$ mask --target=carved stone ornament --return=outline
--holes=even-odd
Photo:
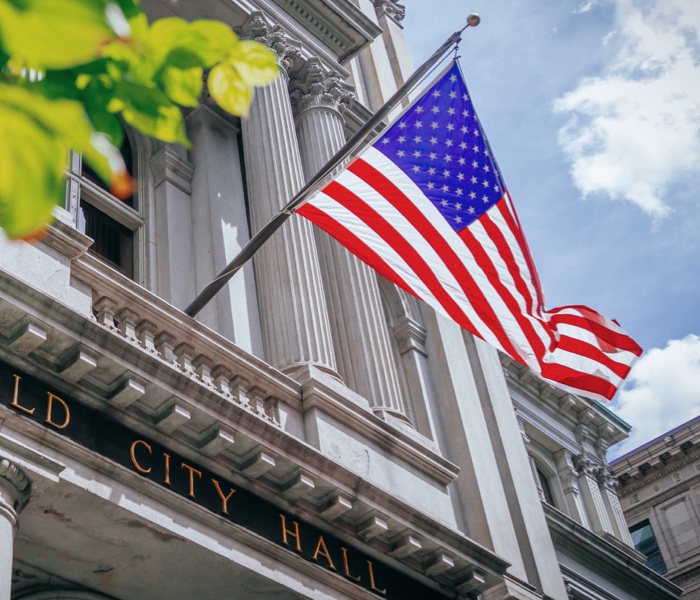
[[[374,0],[374,5],[378,16],[385,14],[397,22],[402,21],[405,17],[405,6],[399,3],[395,0]]]
[[[599,469],[598,465],[584,455],[577,455],[573,457],[573,463],[576,470],[580,476],[586,476],[596,478]]]
[[[350,107],[354,101],[355,97],[352,86],[343,82],[339,74],[335,71],[326,71],[321,63],[320,59],[314,57],[309,59],[301,70],[292,75],[290,82],[290,94],[294,111],[296,116],[311,108],[329,108],[344,113],[346,109]]]
[[[242,28],[236,30],[237,34],[243,39],[256,41],[266,45],[276,52],[280,67],[287,72],[299,68],[303,61],[298,42],[288,39],[285,29],[278,25],[268,25],[261,11],[253,11]]]
[[[31,482],[21,469],[5,458],[0,458],[0,486],[10,487],[12,493],[15,497],[15,503],[13,508],[16,513],[20,513],[29,501],[31,490]]]

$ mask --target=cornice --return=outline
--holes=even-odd
[[[695,462],[700,458],[700,452],[695,452],[692,454],[686,455],[682,458],[677,460],[671,464],[666,465],[662,468],[654,471],[637,479],[632,480],[623,478],[624,473],[620,473],[619,468],[613,470],[619,481],[621,486],[619,490],[620,496],[626,496],[643,488]],[[685,480],[677,484],[686,484]]]

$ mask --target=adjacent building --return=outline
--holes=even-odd
[[[690,600],[700,598],[700,416],[689,421],[610,463],[618,480],[621,503],[635,547],[646,556],[646,565],[683,589],[682,598]]]
[[[681,591],[645,564],[625,525],[604,451],[627,435],[629,427],[597,403],[556,390],[384,280],[304,220],[292,218],[194,321],[181,311],[369,116],[398,88],[412,70],[401,25],[405,7],[392,0],[179,0],[144,0],[149,16],[209,17],[226,21],[244,37],[266,43],[277,52],[282,72],[278,81],[258,92],[249,118],[241,121],[221,113],[206,100],[185,116],[193,149],[157,143],[130,131],[123,151],[140,186],[125,204],[105,191],[76,153],[69,158],[66,200],[46,238],[34,245],[0,241],[0,600],[182,599],[329,600],[384,598],[391,600],[672,600]]]

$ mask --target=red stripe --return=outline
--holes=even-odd
[[[601,378],[583,373],[562,365],[548,363],[543,365],[543,369],[541,373],[542,377],[551,381],[560,383],[574,389],[579,390],[583,393],[590,392],[597,394],[609,400],[614,396],[617,390],[616,386],[609,382]]]
[[[610,358],[607,354],[588,342],[567,336],[561,336],[557,349],[568,352],[591,359],[604,366],[614,373],[619,377],[624,378],[628,373],[630,368],[628,365],[616,362]]]
[[[502,281],[490,255],[486,251],[468,227],[459,232],[460,237],[465,243],[474,256],[490,283],[501,298],[510,313],[515,319],[531,347],[539,362],[546,350],[542,341],[534,330],[534,326],[523,312],[516,299]],[[485,215],[480,218],[480,222],[486,226],[494,223]],[[494,227],[489,226],[487,232],[491,237],[496,232],[492,231]],[[498,249],[498,243],[492,238]],[[507,257],[503,256],[504,260],[508,261]]]
[[[428,288],[450,317],[462,326],[472,331],[477,330],[455,301],[446,291],[438,278],[426,262],[404,237],[371,206],[336,181],[332,181],[322,191],[355,215],[383,239],[401,256]]]
[[[457,280],[473,308],[499,341],[503,350],[518,360],[525,362],[520,353],[513,345],[500,320],[482,291],[457,255],[430,221],[396,185],[381,172],[363,160],[359,158],[347,168],[373,188],[409,221],[421,235],[433,248]],[[479,336],[479,330],[473,327],[464,327]]]
[[[311,203],[307,203],[295,212],[308,219],[335,238],[351,252],[387,279],[414,296],[421,299],[419,295],[403,280],[399,274],[386,263],[383,258],[352,232],[337,221]]]
[[[510,229],[518,241],[521,250],[529,268],[533,283],[537,291],[538,310],[544,310],[544,298],[538,274],[533,261],[532,256],[514,207],[507,190],[504,192],[507,203],[506,208],[502,213]]]
[[[551,322],[555,327],[561,324],[568,324],[593,333],[597,338],[608,346],[610,352],[623,351],[627,351],[637,356],[641,355],[643,350],[633,339],[626,335],[618,332],[613,331],[602,324],[585,317],[569,314],[560,314],[555,312],[551,318]]]

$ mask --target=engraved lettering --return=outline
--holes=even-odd
[[[164,484],[171,486],[170,475],[170,455],[166,453],[163,453],[164,457],[164,468],[165,472],[164,475]]]
[[[70,424],[70,411],[66,402],[61,398],[50,392],[47,392],[48,401],[47,408],[47,415],[45,421],[48,424],[59,430],[65,429]],[[62,424],[55,423],[52,418],[53,414],[53,403],[54,399],[62,405],[64,413],[64,419]]]
[[[189,469],[189,489],[188,496],[195,499],[194,486],[194,474],[196,473],[201,480],[202,475],[201,471],[198,470],[183,462],[181,468]]]
[[[13,373],[14,380],[13,395],[11,405],[15,408],[29,415],[33,415],[35,408],[28,409],[24,407],[19,404],[19,381],[21,380],[21,376]]]
[[[143,474],[147,474],[151,472],[151,467],[143,468],[137,460],[136,461],[135,450],[137,445],[143,445],[147,449],[149,454],[152,454],[152,449],[150,445],[146,442],[142,440],[136,440],[131,444],[130,451],[130,455],[131,461],[135,469],[139,472]]]
[[[294,527],[294,531],[287,529],[286,523],[286,519],[284,515],[280,514],[282,522],[282,543],[287,546],[289,545],[288,539],[288,535],[296,539],[296,551],[300,553],[302,552],[300,540],[299,526],[297,522],[293,520]]]
[[[343,557],[344,573],[345,576],[353,581],[360,582],[361,578],[360,576],[354,576],[350,574],[348,559],[347,550],[344,546],[341,549]]]
[[[223,515],[228,515],[227,504],[228,501],[235,492],[235,489],[231,488],[228,495],[224,495],[220,485],[218,481],[212,478],[212,481],[222,502],[222,507],[221,511]]]
[[[368,566],[370,581],[370,586],[372,590],[382,595],[386,595],[386,589],[378,589],[375,585],[375,580],[373,570],[373,565],[372,561],[368,560],[367,562]]]
[[[320,536],[316,548],[312,557],[313,560],[317,560],[319,555],[324,557],[327,561],[330,568],[335,571],[336,569],[331,558],[324,540],[323,536]]]

